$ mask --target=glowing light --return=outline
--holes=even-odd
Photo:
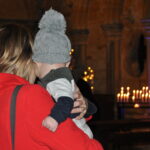
[[[87,71],[84,71],[84,75],[87,75]]]
[[[91,67],[88,67],[88,70],[91,70]]]
[[[124,87],[121,87],[121,91],[125,90],[124,89]]]
[[[91,87],[91,90],[95,89],[94,88],[93,84],[94,82],[94,70],[90,68],[92,67],[87,67],[87,70],[84,71],[84,75],[83,80],[89,83]]]
[[[123,85],[120,89],[120,93],[119,91],[120,96],[118,99],[118,92],[116,96],[118,101],[119,98],[119,102],[128,103],[128,102],[136,104],[137,102],[142,105],[144,103],[150,103],[150,91],[148,86],[144,86],[140,89],[136,89],[130,90],[130,89],[129,85],[127,88],[124,88]]]
[[[95,89],[93,88],[95,87],[91,86],[91,90]]]
[[[74,52],[74,49],[71,49],[70,54],[71,56]]]
[[[139,108],[141,106],[137,103],[135,103],[134,106],[134,108]]]

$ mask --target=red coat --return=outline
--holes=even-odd
[[[32,85],[22,78],[18,77],[19,76],[4,73],[0,73],[0,150],[12,150],[11,146],[10,125],[10,101],[12,92],[16,85],[25,84],[21,89],[18,95],[16,109],[16,113],[15,146],[15,150],[103,150],[103,149],[100,143],[93,139],[89,139],[87,135],[82,132],[72,121],[71,119],[68,119],[64,122],[60,124],[56,132],[52,132],[42,126],[42,120],[48,115],[50,110],[54,105],[53,101],[46,90],[38,85]]]

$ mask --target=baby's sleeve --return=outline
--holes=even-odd
[[[60,123],[66,120],[70,115],[71,109],[72,111],[74,101],[73,97],[73,93],[72,89],[73,91],[72,85],[68,80],[64,78],[59,78],[61,79],[57,79],[49,83],[48,82],[47,89],[49,92],[53,97],[56,102],[56,103],[51,112],[50,115],[52,117],[59,123]]]
[[[73,81],[74,83],[73,79],[70,83],[66,78],[61,78],[57,79],[48,83],[46,89],[47,87],[48,92],[52,95],[56,102],[59,100],[57,99],[63,96],[68,97],[70,97],[72,100],[73,98],[73,83],[74,85]]]

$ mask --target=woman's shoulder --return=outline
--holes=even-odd
[[[46,89],[45,89],[41,86],[38,84],[26,84],[28,85],[23,85],[23,88],[25,92],[41,92],[39,93],[43,92],[41,93],[47,93]]]
[[[40,96],[44,97],[42,96],[50,97],[50,94],[45,90],[47,89],[45,89],[41,86],[37,84],[26,84],[28,85],[23,85],[22,90],[21,90],[23,95],[29,95],[31,97],[40,97],[38,96],[42,97]]]
[[[51,95],[45,90],[47,89],[45,89],[41,86],[37,84],[27,84],[29,85],[24,85],[21,90],[20,92],[20,96],[24,99],[27,100],[25,101],[31,104],[32,103],[36,103],[36,105],[38,104],[49,103],[53,103],[53,101]]]

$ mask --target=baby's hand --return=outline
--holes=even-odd
[[[55,132],[58,126],[58,122],[50,116],[48,116],[43,120],[42,125],[50,130],[50,131]]]

